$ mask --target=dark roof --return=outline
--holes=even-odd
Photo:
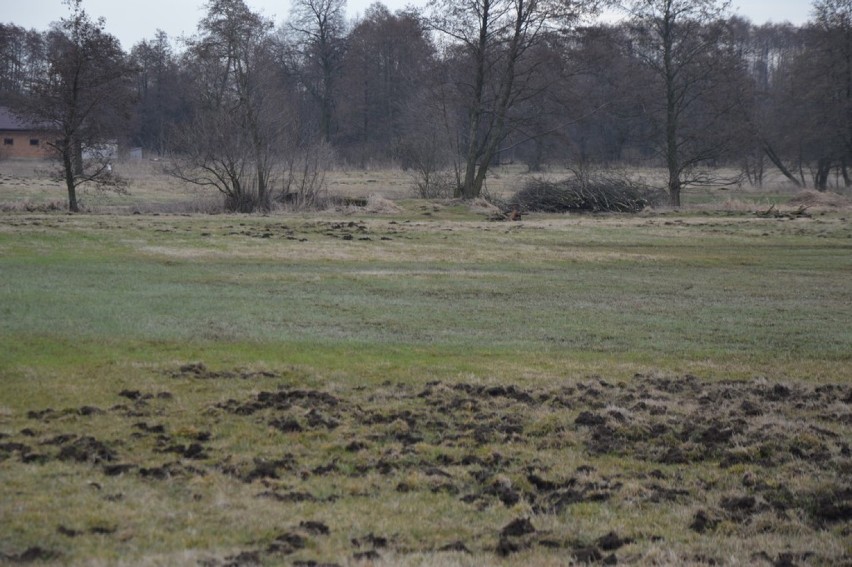
[[[35,123],[26,121],[26,120],[19,117],[10,110],[9,108],[0,106],[0,130],[11,131],[27,131],[45,129],[40,127]]]

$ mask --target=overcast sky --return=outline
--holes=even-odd
[[[204,0],[83,0],[84,9],[93,17],[104,17],[106,21],[106,30],[120,39],[123,49],[128,50],[141,39],[152,38],[157,29],[162,29],[172,38],[194,34],[197,23],[203,16]],[[0,21],[38,30],[46,30],[50,23],[68,15],[68,10],[61,0],[0,0]],[[756,23],[789,21],[795,24],[804,23],[810,16],[811,4],[808,0],[733,0],[734,11]],[[277,25],[288,16],[290,6],[289,0],[246,0],[247,4],[254,10],[274,19]],[[348,14],[350,18],[363,13],[374,0],[348,0]],[[386,0],[382,2],[393,11],[403,8],[407,5],[424,6],[428,0]]]

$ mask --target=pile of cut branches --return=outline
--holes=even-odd
[[[512,197],[511,202],[525,212],[610,212],[633,213],[666,202],[666,195],[664,191],[652,188],[619,175],[606,173],[580,175],[557,181],[552,181],[536,178],[530,181]]]

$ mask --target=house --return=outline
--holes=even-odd
[[[50,149],[46,142],[49,136],[48,131],[33,124],[23,120],[11,112],[8,108],[0,106],[0,159],[44,159],[50,156]]]

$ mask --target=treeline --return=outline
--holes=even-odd
[[[167,159],[174,176],[222,191],[231,210],[264,209],[276,198],[309,205],[322,185],[323,170],[333,159],[357,167],[396,164],[416,172],[422,195],[480,196],[489,166],[503,162],[523,163],[532,171],[556,164],[579,168],[615,164],[665,166],[671,202],[679,205],[681,189],[689,184],[730,181],[762,184],[766,171],[777,170],[796,186],[849,186],[852,161],[852,0],[815,0],[812,20],[801,27],[788,24],[757,25],[727,13],[725,3],[712,0],[635,0],[622,3],[627,17],[616,25],[594,20],[597,2],[556,0],[432,0],[424,10],[391,11],[377,2],[356,22],[345,21],[345,0],[293,0],[289,19],[278,25],[251,11],[242,0],[211,0],[194,36],[177,42],[162,32],[118,54],[103,21],[92,21],[76,0],[68,17],[45,33],[0,23],[0,102],[36,120],[64,127],[68,166],[83,182],[97,179],[79,151],[109,137]],[[77,124],[67,124],[72,104],[84,104],[86,117]],[[69,91],[72,71],[89,82],[75,94]],[[735,178],[714,178],[721,165],[742,172]],[[68,61],[75,49],[81,60]]]

